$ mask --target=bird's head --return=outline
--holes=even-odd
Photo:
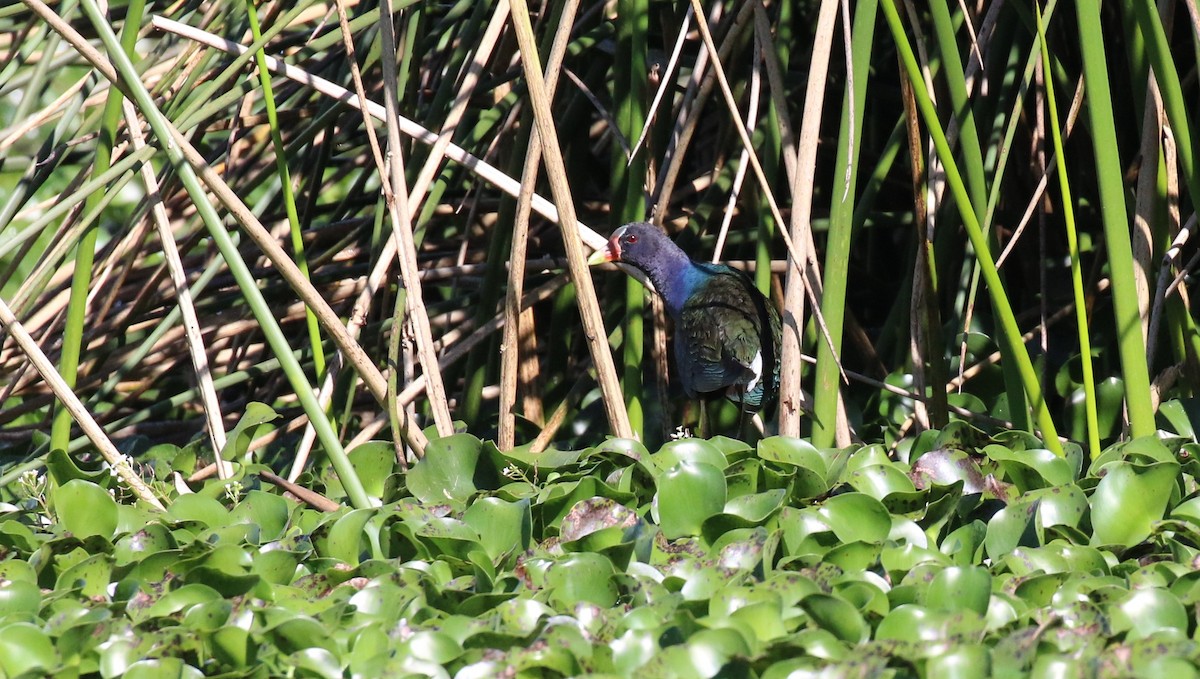
[[[605,247],[596,251],[588,261],[591,266],[607,262],[618,262],[628,264],[644,271],[649,271],[653,262],[657,259],[664,248],[674,248],[674,244],[661,230],[648,223],[631,223],[620,227],[613,233]]]

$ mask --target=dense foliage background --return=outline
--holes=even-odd
[[[377,676],[380,672],[681,673],[783,676],[791,670],[961,676],[1060,669],[1155,676],[1169,663],[1196,659],[1195,402],[1200,343],[1190,307],[1194,197],[1200,193],[1190,121],[1197,97],[1199,19],[1190,3],[836,2],[584,2],[170,3],[23,0],[0,7],[0,489],[6,517],[0,521],[0,668],[7,676],[48,671],[113,676],[150,657],[133,671]],[[675,440],[698,415],[672,382],[664,312],[635,279],[582,263],[616,225],[648,218],[695,256],[746,268],[790,322],[781,408],[766,412],[764,433],[747,430],[729,404],[713,404],[720,438]]]

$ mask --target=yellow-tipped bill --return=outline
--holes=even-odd
[[[604,263],[616,261],[620,261],[620,249],[617,240],[614,238],[609,241],[605,247],[597,250],[591,255],[587,261],[588,266],[593,266]]]

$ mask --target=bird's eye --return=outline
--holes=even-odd
[[[632,244],[637,242],[638,238],[636,234],[630,234],[626,236],[626,243]]]

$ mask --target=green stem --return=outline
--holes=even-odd
[[[1037,15],[1037,28],[1043,66],[1046,101],[1049,112],[1055,156],[1058,160],[1058,177],[1062,200],[1067,239],[1071,260],[1072,284],[1081,357],[1083,386],[1085,391],[1085,414],[1088,434],[1088,451],[1093,460],[1100,452],[1100,444],[1096,389],[1093,370],[1087,312],[1088,306],[1085,298],[1073,203],[1062,140],[1062,135],[1050,67],[1049,55],[1040,8],[1035,4]]]
[[[1091,129],[1100,201],[1100,209],[1109,261],[1118,343],[1131,435],[1135,437],[1154,435],[1156,427],[1150,396],[1150,383],[1133,271],[1134,267],[1121,163],[1117,153],[1118,149],[1103,40],[1097,40],[1096,36],[1104,35],[1099,18],[1099,1],[1081,0],[1076,6],[1079,41],[1087,90],[1087,109]]]
[[[84,0],[83,6],[118,73],[118,82],[135,101],[151,127],[160,145],[167,153],[207,230],[228,266],[262,330],[269,346],[278,358],[292,388],[314,427],[318,437],[355,508],[370,507],[370,500],[317,399],[270,308],[266,302],[255,278],[241,256],[208,197],[208,193],[173,138],[169,121],[165,118],[141,82],[131,61],[121,50],[109,24],[94,0]]]
[[[841,353],[845,312],[846,282],[848,277],[855,197],[867,85],[878,3],[871,0],[864,0],[856,5],[853,32],[853,92],[848,86],[844,94],[842,120],[836,157],[828,242],[825,257],[824,290],[821,303],[821,310],[833,344],[818,341],[814,393],[814,413],[812,419],[812,443],[820,449],[834,446],[841,373],[837,358]],[[849,167],[849,175],[843,175],[843,169]]]
[[[69,388],[76,386],[88,297],[99,229],[96,223],[83,233],[77,247],[62,340],[59,370]],[[110,169],[117,128],[120,122],[123,95],[118,88],[111,88],[108,94],[103,112],[100,133],[96,144],[95,173],[100,175]],[[124,54],[132,55],[145,5],[144,0],[131,0],[128,6],[119,48]],[[64,406],[56,408],[51,427],[50,440],[51,449],[65,450],[70,440],[70,430],[74,420]],[[85,212],[96,205],[104,196],[103,192],[95,191],[89,194],[84,207]]]
[[[928,93],[920,84],[925,81],[903,28],[894,0],[884,0],[883,9],[905,69],[914,85],[913,89],[921,115],[933,139],[938,157],[943,164],[947,182],[957,204],[964,227],[973,246],[1005,341],[1010,345],[1012,358],[1016,361],[1021,380],[1035,414],[1044,442],[1050,450],[1061,456],[1064,452],[1054,423],[1044,399],[1042,389],[1028,353],[1024,349],[1020,331],[994,262],[985,236],[975,215],[970,198]]]
[[[274,94],[264,51],[260,48],[254,53],[275,155],[296,264],[306,280],[311,280],[290,174],[287,155],[280,131]],[[311,309],[305,306],[306,318],[310,342],[312,346],[315,374],[319,382],[325,371],[325,360],[318,321]],[[262,37],[254,1],[247,0],[246,5],[251,33],[256,42]]]

